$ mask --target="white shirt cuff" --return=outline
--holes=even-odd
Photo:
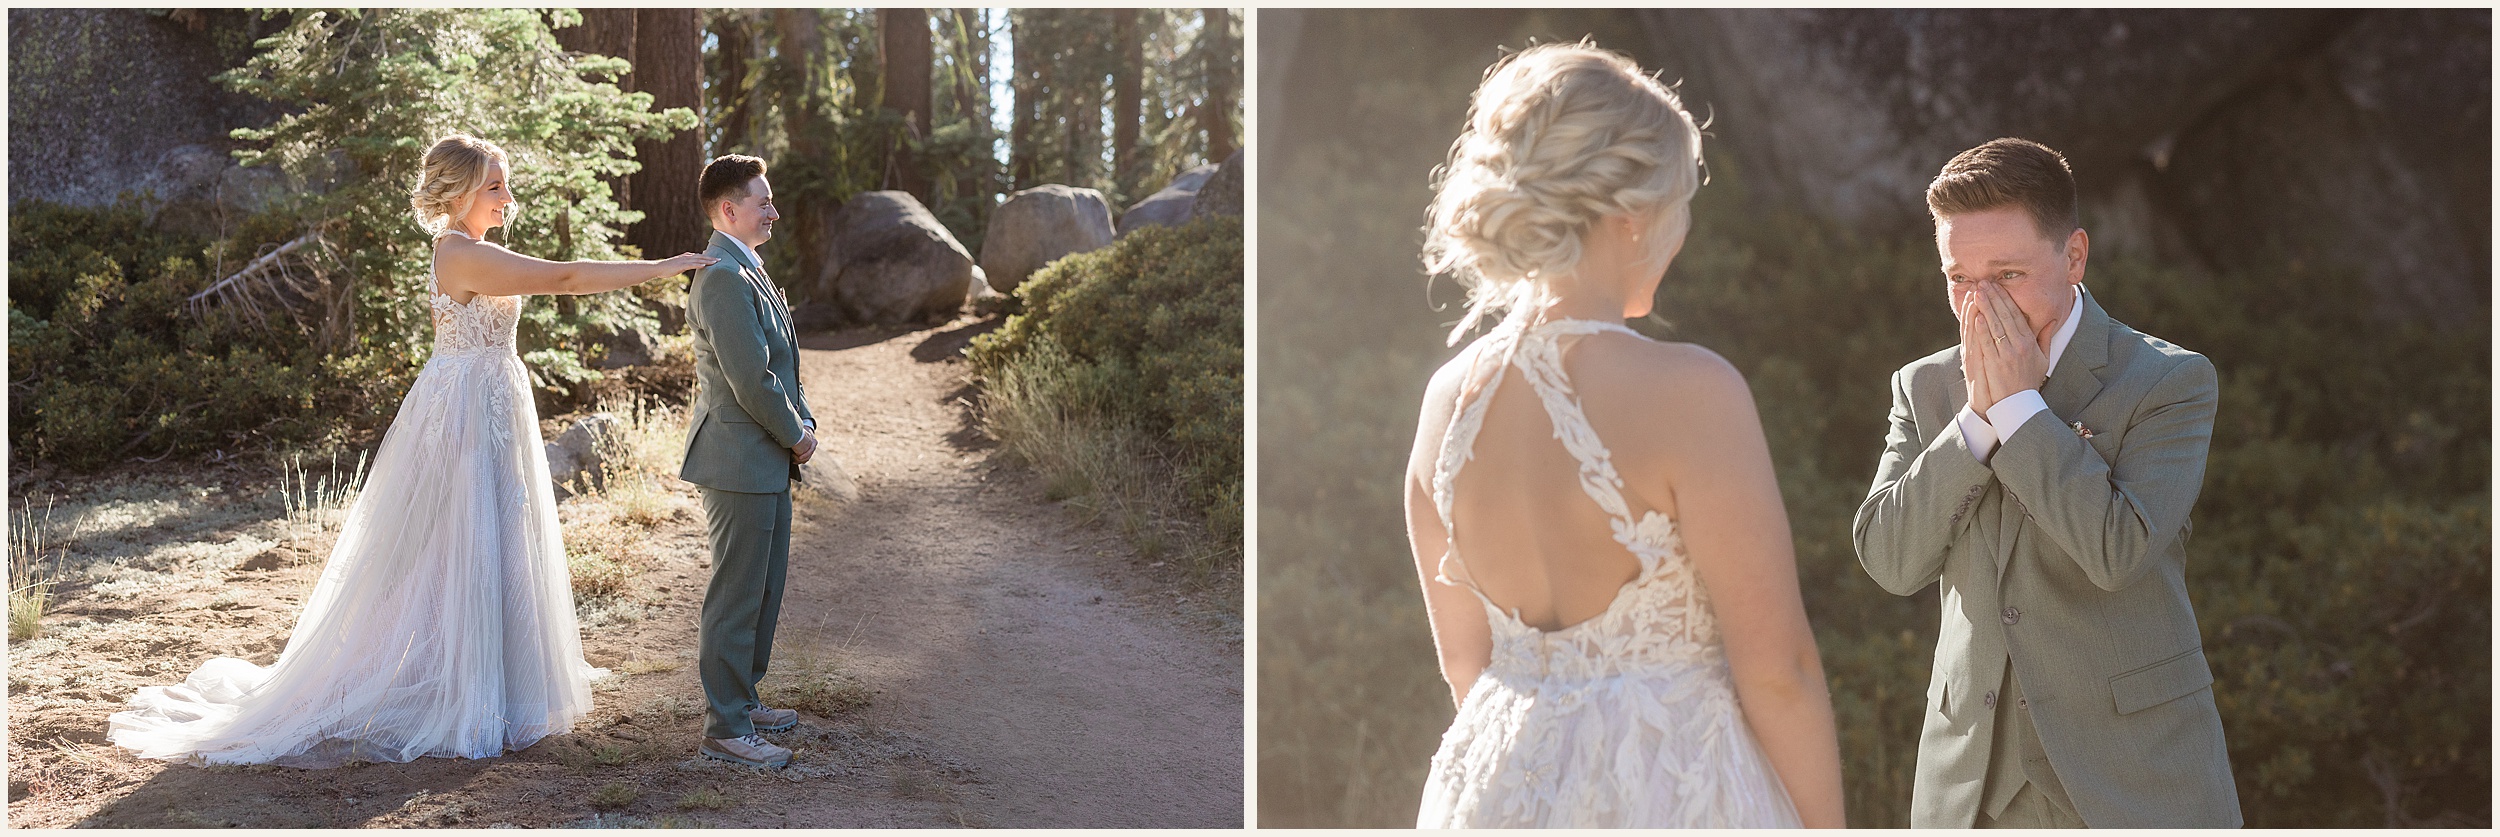
[[[2002,399],[1988,411],[1987,422],[2001,439],[2008,438],[2035,414],[2048,410],[2043,397],[2034,389],[2019,392]]]
[[[1988,422],[1967,406],[1958,413],[1956,423],[1968,448],[1981,464],[1986,464],[1999,442],[1997,434]]]

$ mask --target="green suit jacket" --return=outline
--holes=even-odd
[[[706,252],[720,261],[698,272],[690,287],[688,318],[694,341],[698,390],[690,415],[690,430],[680,477],[698,485],[731,492],[774,493],[787,490],[797,471],[791,451],[814,421],[799,382],[795,336],[787,306],[764,272],[730,237],[716,231]]]
[[[2237,827],[2242,819],[2206,660],[2184,580],[2190,511],[2201,487],[2217,402],[2216,372],[2207,358],[2116,323],[2087,292],[2077,330],[2040,393],[2049,407],[2007,435],[1985,465],[1974,457],[1954,422],[1967,399],[1958,345],[1911,363],[1894,374],[1887,443],[1871,491],[1854,518],[1854,543],[1862,565],[1880,586],[1900,596],[1939,584],[1942,615],[1916,769],[1911,826],[1970,828],[1981,805],[1996,720],[1992,699],[2009,663],[2022,684],[2038,739],[2080,816],[2092,827]]]

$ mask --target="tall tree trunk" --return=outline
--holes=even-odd
[[[785,219],[778,227],[780,239],[767,251],[766,260],[772,260],[771,251],[780,251],[792,269],[774,274],[776,282],[791,289],[802,302],[818,297],[833,268],[827,226],[838,203],[821,180],[832,159],[827,135],[813,127],[825,107],[819,70],[826,60],[820,10],[783,8],[774,11],[779,38],[776,87],[787,92],[779,101],[789,145],[785,159],[768,161],[774,166],[817,173],[815,183],[803,178],[780,178],[775,184],[775,199]]]
[[[985,226],[989,208],[996,194],[995,162],[991,139],[994,135],[988,98],[988,57],[989,43],[984,10],[959,8],[952,11],[957,31],[958,70],[953,77],[957,111],[970,121],[977,152],[971,159],[970,170],[958,174],[955,199],[978,195],[981,199],[966,202],[965,207],[972,216],[972,229],[957,231],[958,236],[976,239]]]
[[[774,10],[780,63],[777,69],[779,87],[793,92],[783,99],[781,110],[791,153],[796,156],[821,160],[825,153],[825,138],[808,127],[811,112],[818,108],[814,81],[815,69],[823,59],[822,16],[818,10],[783,8]]]
[[[1134,200],[1143,189],[1137,181],[1147,173],[1138,171],[1137,147],[1142,115],[1141,87],[1144,68],[1143,44],[1137,24],[1138,12],[1131,7],[1112,10],[1114,59],[1113,86],[1113,179],[1119,193],[1126,199]]]
[[[1207,138],[1207,153],[1209,162],[1221,162],[1231,155],[1235,147],[1231,123],[1231,113],[1238,82],[1233,77],[1236,50],[1230,36],[1230,16],[1227,9],[1205,9],[1207,95],[1199,110],[1200,121]]]
[[[708,149],[706,153],[712,155],[742,152],[748,147],[753,110],[749,105],[747,89],[750,62],[756,51],[752,47],[753,29],[744,10],[712,10],[708,15],[711,34],[717,44],[717,67],[709,116],[720,132],[716,148]]]
[[[630,177],[631,208],[645,213],[644,219],[628,228],[626,241],[640,249],[645,258],[664,258],[684,252],[699,252],[705,245],[707,223],[696,195],[705,150],[700,120],[697,127],[664,140],[636,142],[636,155],[643,168]],[[688,107],[702,117],[702,29],[698,9],[642,9],[637,12],[634,76],[637,90],[654,95],[654,109]]]
[[[927,9],[879,9],[883,89],[882,106],[905,116],[906,136],[898,137],[887,160],[886,187],[909,192],[925,204],[933,201],[927,178],[920,170],[909,144],[927,139],[932,129],[931,109],[933,100],[931,86],[932,47]]]
[[[954,39],[957,55],[954,60],[958,70],[949,78],[957,112],[972,121],[976,134],[983,133],[988,123],[980,104],[980,93],[987,89],[986,60],[987,41],[976,9],[956,9],[951,11],[958,36]]]
[[[1037,142],[1041,87],[1039,51],[1035,43],[1038,32],[1032,16],[1036,10],[1007,10],[1011,29],[1011,87],[1013,96],[1009,143],[1010,162],[1009,183],[1011,191],[1028,188],[1035,183],[1038,153]]]
[[[1106,87],[1104,81],[1108,39],[1100,24],[1109,22],[1096,11],[1071,9],[1062,13],[1077,18],[1068,22],[1069,49],[1064,60],[1072,71],[1065,74],[1063,104],[1067,109],[1059,116],[1067,121],[1066,173],[1062,182],[1075,187],[1103,189],[1103,124]]]
[[[1066,109],[1059,117],[1065,124],[1065,156],[1063,182],[1071,186],[1086,188],[1097,187],[1096,176],[1100,169],[1103,84],[1100,77],[1092,74],[1068,73],[1067,94],[1062,101]],[[1077,56],[1071,56],[1071,61],[1082,59]],[[1088,39],[1079,37],[1080,43]]]
[[[629,8],[583,8],[578,10],[583,20],[579,26],[557,29],[553,33],[559,45],[567,50],[616,57],[633,62],[638,20],[636,10]]]
[[[638,20],[635,9],[585,8],[578,10],[582,17],[581,25],[552,31],[560,47],[570,51],[621,58],[634,65]],[[631,179],[624,177],[602,178],[609,183],[614,198],[621,207],[632,208]],[[615,82],[622,92],[636,91],[637,76],[630,71]],[[558,223],[558,228],[569,232],[569,224]],[[568,304],[570,300],[559,298],[559,304]]]

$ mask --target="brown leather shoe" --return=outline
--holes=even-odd
[[[751,710],[749,715],[752,726],[757,732],[775,732],[790,729],[797,724],[798,713],[793,709],[779,709],[760,705],[755,709]]]
[[[792,754],[790,750],[768,742],[759,735],[750,734],[742,737],[730,739],[705,738],[699,749],[700,754],[706,757],[754,767],[779,768],[786,766]]]

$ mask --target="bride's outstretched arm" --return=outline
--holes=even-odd
[[[496,296],[556,294],[573,295],[603,292],[710,265],[718,259],[693,252],[658,261],[550,261],[523,255],[490,243],[447,237],[438,252],[436,273],[441,291],[455,295],[464,292]]]
[[[1755,405],[1740,373],[1720,359],[1680,391],[1680,417],[1670,473],[1675,485],[1691,488],[1675,492],[1680,531],[1719,624],[1743,714],[1807,827],[1845,827],[1835,719],[1817,647],[1801,601],[1791,534]]]

